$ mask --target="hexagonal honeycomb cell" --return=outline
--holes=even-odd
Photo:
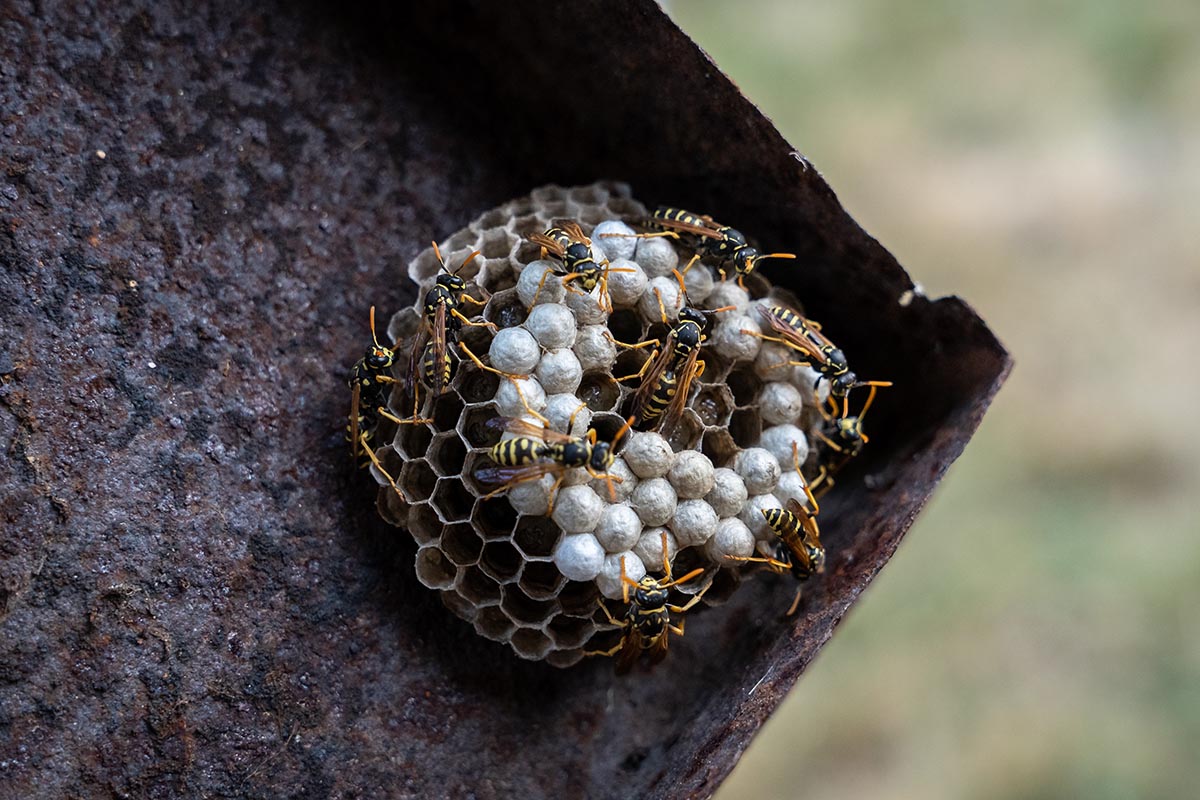
[[[526,485],[512,503],[483,470],[496,467],[488,451],[512,435],[498,411],[501,395],[512,409],[518,393],[531,427],[543,410],[560,425],[579,404],[587,408],[574,435],[589,425],[599,441],[611,441],[630,413],[640,378],[632,378],[667,341],[676,307],[669,304],[669,263],[686,264],[692,253],[683,241],[594,237],[592,247],[597,260],[626,258],[645,274],[627,273],[614,311],[551,275],[537,292],[546,265],[540,263],[522,279],[527,266],[543,258],[541,248],[526,239],[561,218],[577,220],[588,236],[602,222],[609,231],[647,219],[646,209],[623,184],[605,182],[575,187],[546,186],[489,211],[439,243],[447,264],[455,270],[474,249],[482,253],[459,272],[476,302],[463,302],[459,308],[475,325],[461,325],[448,347],[457,367],[446,392],[436,397],[421,387],[417,414],[431,422],[381,427],[381,456],[404,497],[382,484],[377,507],[387,521],[407,527],[418,544],[415,574],[424,585],[439,591],[446,606],[482,636],[508,644],[518,656],[565,667],[580,661],[588,649],[611,646],[618,636],[600,610],[603,587],[619,586],[610,566],[631,557],[651,574],[661,573],[661,552],[641,538],[652,530],[628,504],[660,490],[670,496],[667,472],[681,451],[697,451],[669,474],[691,506],[677,506],[679,520],[701,520],[690,528],[673,518],[667,525],[677,575],[699,566],[706,574],[679,589],[686,595],[707,587],[700,610],[723,603],[755,568],[719,562],[723,539],[703,540],[713,517],[704,504],[728,514],[718,520],[735,540],[745,494],[737,455],[758,444],[765,428],[759,402],[771,381],[792,382],[804,401],[798,424],[812,445],[803,471],[810,479],[819,466],[813,431],[824,422],[811,400],[814,374],[800,367],[771,367],[782,358],[732,324],[713,335],[725,313],[758,320],[753,304],[767,297],[799,309],[795,298],[774,288],[759,274],[750,275],[744,289],[718,278],[711,298],[692,304],[702,310],[732,303],[738,310],[710,315],[700,355],[705,371],[692,386],[679,421],[665,434],[637,433],[618,443],[612,493],[581,469],[564,471],[553,515],[534,515],[551,480]],[[405,345],[424,325],[421,301],[441,269],[431,247],[412,260],[407,273],[420,287],[417,303],[394,314],[387,331],[406,357],[397,359],[390,410],[403,420],[414,417],[413,399],[406,391],[408,361]],[[646,283],[655,280],[664,301],[661,311]],[[798,393],[778,385],[769,395],[794,399]],[[560,306],[534,315],[527,301]],[[688,276],[688,287],[707,286],[708,276]],[[466,347],[487,365],[483,370],[466,355]],[[627,453],[621,452],[634,436],[644,437]],[[720,484],[705,494],[716,468]],[[611,573],[594,572],[600,556]],[[794,420],[796,407],[777,406]]]

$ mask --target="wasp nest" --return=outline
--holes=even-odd
[[[487,638],[508,643],[519,656],[567,667],[582,658],[596,632],[611,629],[599,609],[600,597],[621,598],[621,563],[630,579],[662,571],[663,531],[676,575],[704,565],[712,582],[703,602],[716,605],[736,589],[747,566],[724,558],[770,553],[775,540],[761,510],[782,507],[789,497],[804,503],[805,478],[794,469],[810,455],[810,435],[821,419],[813,399],[816,371],[789,365],[785,349],[746,333],[762,329],[753,305],[774,292],[755,274],[743,289],[700,265],[685,272],[686,299],[673,273],[691,253],[664,238],[605,237],[635,233],[624,221],[648,216],[623,184],[602,183],[567,189],[549,185],[488,212],[446,240],[440,249],[453,269],[477,249],[481,253],[460,274],[489,295],[480,317],[498,328],[463,327],[457,339],[497,370],[528,377],[514,382],[462,359],[446,394],[422,397],[419,416],[431,423],[397,425],[394,441],[377,452],[404,495],[402,500],[381,478],[380,509],[386,519],[409,530],[418,544],[416,575],[423,584],[440,592],[446,605]],[[637,373],[650,351],[614,345],[667,339],[662,313],[673,319],[684,304],[703,309],[734,306],[714,316],[699,358],[706,362],[682,417],[668,433],[630,431],[618,445],[612,487],[580,468],[568,470],[547,517],[549,476],[517,485],[494,498],[475,475],[504,433],[492,420],[538,412],[557,430],[579,436],[594,428],[608,442],[622,426],[636,382],[615,379]],[[524,238],[563,218],[577,220],[591,239],[596,261],[608,260],[611,314],[591,295],[569,291],[549,269],[559,268]],[[409,264],[409,276],[421,287],[419,298],[432,287],[440,267],[431,247]],[[408,340],[421,324],[421,301],[393,316],[388,332],[393,341]],[[412,400],[398,387],[389,406],[398,417],[413,418]],[[402,380],[408,353],[401,344],[397,377]],[[680,591],[695,593],[708,579],[679,586]]]

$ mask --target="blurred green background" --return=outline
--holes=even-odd
[[[1200,797],[1200,378],[1200,4],[1193,0],[1142,3],[1095,0],[1040,2],[729,2],[682,0],[668,10],[825,176],[852,215],[891,250],[931,295],[961,294],[1009,346],[1018,364],[979,432],[897,554],[757,739],[718,796],[722,798],[1128,798]]]

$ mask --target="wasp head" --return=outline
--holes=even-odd
[[[836,436],[843,441],[849,443],[857,443],[862,441],[862,426],[861,419],[855,415],[850,417],[841,418],[835,419],[834,429]]]
[[[394,359],[394,355],[393,351],[383,347],[375,346],[368,351],[364,359],[367,366],[373,370],[381,370],[389,368],[393,363]]]
[[[846,398],[849,392],[857,383],[857,378],[854,372],[846,371],[837,376],[831,380],[831,394],[835,397],[842,398]],[[834,353],[841,354],[841,350],[835,350]],[[844,357],[842,363],[844,366]]]
[[[815,544],[809,541],[805,541],[804,547],[809,563],[809,571],[814,574],[821,574],[824,570],[826,557],[824,548],[819,543]]]
[[[464,279],[458,275],[447,273],[438,274],[436,284],[454,293],[465,291],[466,287],[466,283]]]
[[[762,257],[758,250],[749,246],[744,246],[736,248],[731,257],[736,273],[745,276],[751,274],[755,268],[758,260]]]
[[[663,608],[666,604],[668,599],[668,592],[660,587],[658,580],[649,576],[645,576],[638,581],[638,586],[634,594],[634,604],[643,609]]]
[[[614,462],[615,457],[612,451],[612,446],[607,442],[599,441],[592,445],[588,463],[592,470],[596,472],[607,472]]]

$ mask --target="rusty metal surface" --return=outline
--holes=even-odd
[[[956,299],[897,304],[911,282],[893,258],[846,215],[828,186],[652,2],[484,4],[428,4],[419,12],[276,3],[9,3],[0,7],[0,444],[0,796],[155,797],[702,797],[710,794],[894,548],[950,462],[959,454],[1010,366],[1007,354],[968,307]],[[585,182],[601,177],[630,181],[639,197],[704,209],[804,258],[802,268],[767,273],[796,290],[867,375],[899,382],[873,413],[872,447],[823,504],[830,566],[794,619],[779,616],[791,587],[754,580],[728,606],[696,617],[660,671],[616,679],[605,662],[564,671],[518,660],[453,618],[412,576],[413,543],[375,518],[372,486],[350,467],[340,431],[347,402],[342,376],[363,346],[369,304],[390,310],[411,299],[400,269],[432,236],[445,236],[482,210],[545,181]]]

